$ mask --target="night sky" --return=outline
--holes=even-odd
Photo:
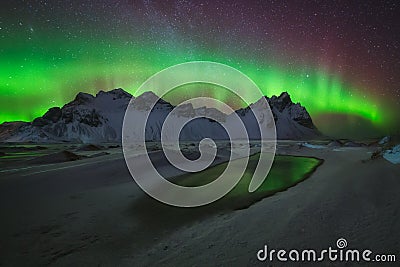
[[[295,102],[299,102],[307,108],[318,127],[326,133],[337,136],[369,136],[399,131],[400,93],[400,4],[395,1],[289,1],[104,1],[44,1],[2,1],[0,11],[0,122],[16,120],[30,120],[43,114],[49,107],[60,106],[73,99],[78,91],[91,93],[121,87],[132,93],[148,78],[163,68],[179,63],[195,60],[209,60],[227,64],[244,72],[269,96],[287,91]],[[216,98],[226,101],[223,94],[214,89]]]

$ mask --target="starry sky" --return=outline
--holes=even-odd
[[[0,2],[0,122],[18,120],[28,121],[43,114],[49,107],[60,106],[73,99],[78,92],[96,93],[100,90],[108,90],[121,87],[133,94],[138,87],[149,77],[162,69],[175,64],[196,60],[208,60],[223,63],[238,69],[250,77],[267,96],[287,91],[295,102],[299,102],[307,108],[317,126],[326,134],[339,137],[359,136],[364,137],[399,132],[400,89],[400,4],[396,1],[220,1],[120,1],[106,0],[89,1],[53,0],[9,1]],[[220,90],[209,90],[213,96],[225,101],[228,96]]]

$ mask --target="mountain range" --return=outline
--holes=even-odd
[[[122,125],[125,112],[130,100],[134,98],[134,107],[135,116],[139,116],[150,108],[148,104],[157,99],[157,103],[152,110],[146,126],[146,140],[151,141],[160,140],[160,133],[163,122],[167,116],[175,107],[151,92],[146,92],[135,98],[127,92],[119,88],[107,92],[101,91],[94,95],[83,93],[78,93],[74,100],[61,107],[50,108],[42,117],[38,117],[31,122],[6,122],[0,125],[0,141],[7,142],[79,142],[88,143],[121,142]],[[275,120],[278,139],[286,139],[299,140],[316,138],[321,135],[313,123],[309,114],[305,108],[298,103],[293,103],[288,93],[284,91],[280,96],[265,97],[269,104]],[[196,141],[208,137],[215,139],[228,139],[227,134],[217,121],[225,120],[228,115],[213,108],[201,107],[196,109],[190,104],[179,106],[176,113],[177,117],[192,117],[196,115],[209,115],[217,120],[202,118],[195,119],[187,124],[183,129],[179,139]],[[255,119],[250,107],[262,109],[261,100],[247,107],[235,111],[245,124],[250,139],[259,139],[259,127],[254,127]]]

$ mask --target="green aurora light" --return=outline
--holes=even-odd
[[[152,45],[137,44],[130,42],[116,42],[112,43],[96,42],[90,43],[78,41],[67,43],[61,38],[54,38],[51,43],[47,37],[43,41],[35,40],[35,46],[31,46],[28,40],[3,44],[3,51],[0,55],[0,89],[1,103],[0,122],[19,120],[28,121],[43,114],[49,108],[53,106],[61,106],[72,99],[80,91],[95,93],[100,90],[107,90],[120,87],[134,94],[135,90],[149,77],[159,71],[174,64],[195,60],[207,60],[223,63],[238,69],[251,78],[267,96],[277,95],[286,90],[291,96],[293,101],[298,102],[305,106],[312,116],[327,113],[349,114],[361,117],[371,122],[378,127],[389,127],[393,120],[394,116],[388,109],[384,108],[384,103],[371,96],[362,95],[338,75],[330,73],[322,68],[313,68],[299,66],[289,69],[282,67],[276,62],[259,62],[249,61],[245,58],[233,58],[223,53],[218,54],[201,50],[191,51],[191,56],[187,57],[188,52],[175,47],[169,47],[161,49]],[[223,101],[226,96],[222,91],[215,91],[214,96]]]

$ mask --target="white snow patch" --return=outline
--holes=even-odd
[[[361,147],[343,147],[339,148],[336,148],[331,151],[339,152],[342,152],[354,150],[360,150],[364,148]]]
[[[383,155],[384,158],[390,162],[394,164],[400,164],[400,145],[396,145],[390,150],[386,150]]]
[[[388,143],[390,141],[390,137],[388,136],[386,136],[382,138],[379,142],[380,146],[381,145]]]
[[[307,143],[300,143],[301,146],[302,144],[302,146],[314,149],[323,149],[327,147],[323,145],[320,145],[310,144],[306,142]]]

